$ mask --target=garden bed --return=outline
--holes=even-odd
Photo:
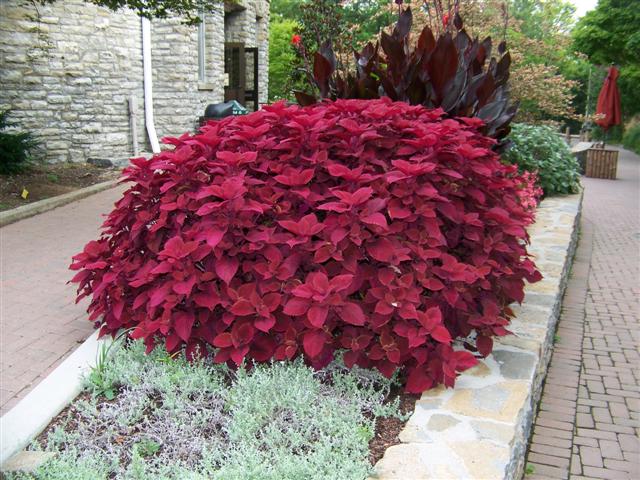
[[[111,422],[102,423],[113,431],[117,426],[117,398],[130,399],[135,389],[146,392],[146,403],[128,402],[123,412],[148,418],[149,408],[166,405],[160,398],[183,399],[194,393],[202,399],[203,386],[219,395],[243,400],[238,404],[222,402],[228,413],[237,408],[237,419],[264,418],[262,426],[281,440],[299,437],[299,430],[272,430],[285,410],[276,408],[286,396],[289,407],[306,413],[304,433],[309,434],[310,425],[320,424],[324,428],[341,425],[337,432],[308,435],[312,447],[297,448],[307,456],[312,448],[318,456],[312,467],[328,478],[363,478],[368,474],[377,479],[491,478],[502,479],[519,478],[524,466],[524,453],[551,350],[563,293],[577,239],[581,195],[547,198],[539,207],[536,223],[529,228],[532,242],[531,250],[545,279],[528,287],[524,304],[516,308],[517,316],[510,326],[515,335],[501,338],[491,355],[459,378],[455,389],[438,388],[427,392],[416,402],[414,412],[406,423],[402,412],[414,410],[415,397],[403,395],[394,403],[400,389],[374,372],[356,369],[349,374],[335,363],[316,374],[299,363],[262,366],[253,373],[239,375],[243,392],[253,391],[253,397],[232,394],[237,382],[223,366],[211,366],[213,375],[205,376],[201,366],[193,370],[183,361],[169,362],[165,352],[155,351],[150,360],[143,357],[139,346],[129,351],[120,351],[106,366],[98,397],[85,394],[56,419],[32,447],[58,449],[79,433],[77,418],[88,415],[111,413]],[[220,452],[211,454],[219,463],[207,464],[237,470],[212,471],[229,473],[225,478],[249,478],[241,469],[263,464],[240,464],[244,460],[277,458],[299,478],[308,478],[297,468],[308,468],[311,464],[299,461],[294,450],[278,449],[268,455],[254,444],[240,456],[227,440],[219,443]],[[161,455],[166,439],[146,441],[142,430],[132,429],[128,435],[113,435],[113,445],[126,445],[130,452],[124,455],[131,471]],[[80,457],[67,448],[67,453],[60,454],[42,467],[53,473],[58,469],[62,476],[51,475],[45,478],[64,478],[73,467],[75,473],[87,469],[93,473],[104,467],[105,462],[88,456]],[[110,385],[118,385],[118,394],[113,401],[108,400]],[[90,452],[96,435],[90,436],[82,452]],[[148,395],[145,384],[165,393]],[[148,368],[166,369],[171,375],[160,375]],[[279,471],[275,477],[259,476],[255,478],[291,478]],[[269,385],[269,381],[250,385],[261,378],[279,380]],[[371,472],[371,466],[384,451],[384,455]],[[337,373],[340,380],[335,383],[330,372]],[[255,430],[246,439],[256,440]],[[309,397],[309,391],[318,392],[316,397]],[[241,421],[240,433],[248,426]],[[322,461],[330,462],[320,469]]]
[[[317,372],[296,361],[233,371],[224,366],[201,362],[191,365],[184,360],[173,360],[158,347],[148,358],[140,341],[119,349],[90,375],[85,392],[51,422],[30,448],[58,453],[32,474],[17,474],[10,478],[82,478],[83,471],[93,479],[108,478],[318,478],[363,479],[387,447],[398,442],[398,435],[418,396],[401,394],[397,384],[375,372],[356,368],[349,372],[338,360]]]
[[[1,176],[0,186],[0,211],[8,210],[41,200],[61,195],[83,188],[118,178],[121,172],[121,167],[101,168],[85,163],[66,163],[62,164],[39,164],[31,166],[21,173]],[[25,200],[22,196],[24,188],[29,192]]]

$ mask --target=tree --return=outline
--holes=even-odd
[[[84,1],[108,8],[114,11],[124,8],[129,8],[134,11],[139,15],[146,18],[166,18],[176,16],[183,17],[185,23],[192,24],[196,24],[200,21],[199,14],[204,11],[210,10],[215,6],[220,4],[223,0],[86,0]],[[40,4],[53,3],[58,0],[37,0]],[[238,0],[230,0],[234,3]]]
[[[579,20],[573,32],[573,36],[575,47],[589,56],[590,60],[596,64],[606,65],[612,62],[621,65],[633,65],[640,66],[640,14],[639,3],[626,0],[599,0],[597,7],[589,12]]]
[[[291,93],[294,88],[292,80],[292,69],[297,63],[297,55],[295,50],[291,43],[293,35],[299,30],[299,25],[295,20],[284,19],[278,15],[274,15],[270,21],[269,44],[269,100],[273,101],[281,99],[292,99]]]
[[[589,12],[579,20],[572,33],[575,48],[587,55],[593,64],[605,67],[612,63],[617,64],[620,68],[620,75],[618,82],[621,95],[621,104],[624,117],[628,118],[640,112],[640,91],[637,86],[640,82],[640,28],[640,9],[637,2],[631,2],[624,0],[599,0],[597,7]]]

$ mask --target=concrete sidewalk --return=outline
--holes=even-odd
[[[525,479],[639,479],[640,474],[640,356],[638,352],[640,327],[640,157],[628,151],[620,150],[617,181],[583,178],[585,190],[580,242],[564,299],[557,337],[527,459],[534,472]]]
[[[93,332],[93,328],[85,312],[87,300],[75,305],[75,286],[65,284],[74,274],[68,270],[72,255],[79,253],[87,242],[98,237],[104,214],[111,210],[115,201],[120,198],[124,187],[119,186],[44,213],[0,228],[0,414],[4,414]]]

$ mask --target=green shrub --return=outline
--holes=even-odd
[[[7,110],[5,111],[0,111],[0,174],[7,174],[16,173],[24,169],[31,157],[31,152],[37,145],[37,143],[29,132],[4,131],[9,127],[16,125],[8,120],[11,111]]]
[[[640,118],[639,118],[632,121],[627,127],[624,134],[623,139],[623,144],[625,148],[633,151],[640,154]]]
[[[270,23],[269,44],[269,100],[272,101],[283,99],[293,99],[292,88],[298,87],[295,83],[295,69],[298,62],[296,53],[291,43],[292,38],[299,26],[296,21],[277,17],[272,19]]]
[[[551,127],[522,124],[514,124],[509,138],[512,142],[510,147],[502,156],[503,161],[513,164],[517,164],[521,171],[537,172],[539,185],[544,191],[545,196],[560,194],[568,194],[578,192],[580,186],[579,177],[579,166],[577,161],[562,138]]]

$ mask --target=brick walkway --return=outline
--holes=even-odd
[[[101,213],[110,211],[113,204],[121,194],[121,186],[4,227],[0,231],[0,414],[4,414],[36,384],[54,368],[80,343],[92,333],[93,329],[85,314],[86,302],[75,306],[75,287],[65,284],[73,275],[68,269],[72,256],[82,250],[86,242],[97,237],[98,229],[102,221]]]
[[[564,300],[553,354],[526,462],[533,471],[525,479],[640,479],[640,358],[638,351],[640,332],[640,224],[639,217],[640,195],[640,156],[621,150],[618,167],[618,179],[614,181],[583,178],[585,190],[580,242]]]

